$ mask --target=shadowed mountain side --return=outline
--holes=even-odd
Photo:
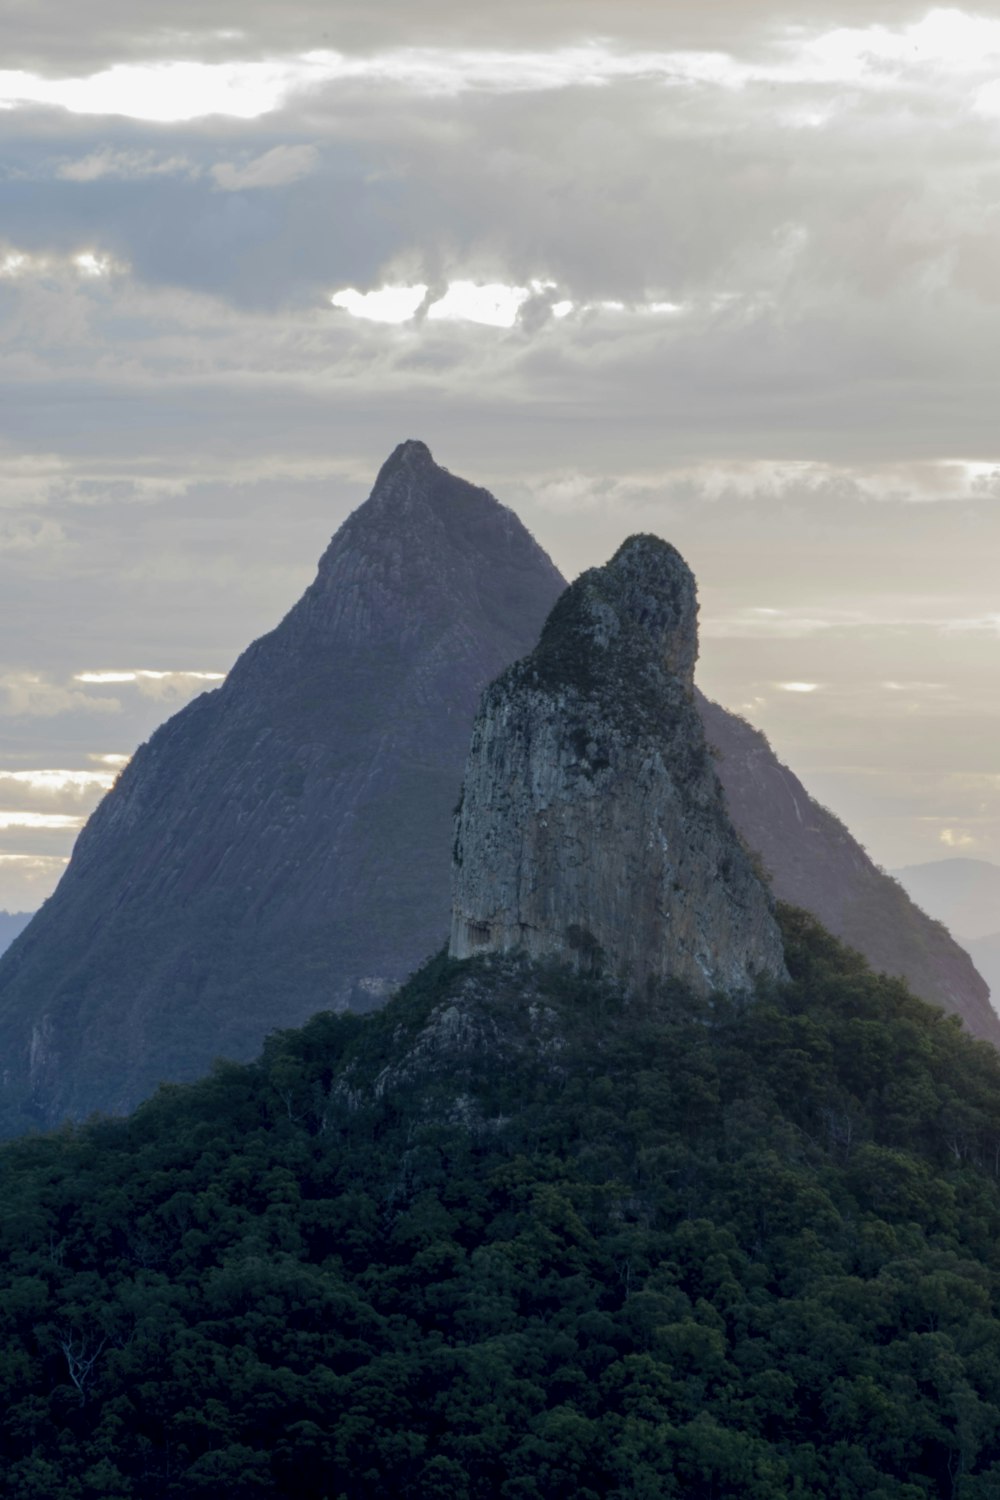
[[[341,527],[321,561],[316,580],[280,625],[245,651],[222,687],[197,699],[163,726],[139,752],[87,824],[58,890],[0,962],[0,1043],[8,1131],[100,1110],[127,1111],[162,1080],[194,1079],[218,1056],[250,1058],[271,1028],[299,1023],[320,1009],[374,1005],[447,937],[452,814],[479,692],[509,661],[529,650],[564,581],[515,516],[487,493],[437,467],[423,443],[407,442],[383,465],[371,497]]]
[[[796,776],[778,760],[762,732],[698,693],[698,700],[708,741],[717,751],[716,767],[726,793],[731,817],[744,840],[760,857],[771,876],[775,897],[807,909],[832,933],[862,953],[874,969],[905,978],[918,996],[962,1017],[971,1032],[1000,1046],[1000,1020],[990,1004],[989,990],[968,956],[942,925],[919,910],[896,880],[881,871],[838,819],[810,797]]]

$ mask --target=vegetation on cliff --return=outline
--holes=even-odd
[[[421,1497],[575,1500],[579,1497],[914,1500],[927,1495],[983,1500],[1000,1490],[1000,1057],[828,937],[801,913],[782,913],[792,980],[743,1005],[675,990],[629,1003],[604,983],[508,960],[431,963],[377,1016],[319,1016],[305,1029],[273,1035],[256,1065],[222,1065],[202,1084],[164,1089],[130,1118],[20,1141],[0,1151],[0,1438],[7,1494],[19,1500],[59,1497]]]

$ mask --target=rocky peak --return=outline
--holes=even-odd
[[[267,1033],[334,1006],[369,1008],[447,938],[453,817],[473,716],[485,683],[530,648],[565,581],[507,506],[436,464],[424,443],[401,443],[382,467],[370,497],[344,522],[324,553],[315,580],[276,628],[247,648],[221,688],[196,700],[167,722],[139,752],[84,829],[59,889],[0,963],[0,1119],[53,1123],[64,1115],[130,1108],[161,1080],[195,1077],[217,1056],[251,1057]]]
[[[536,650],[486,689],[474,728],[456,834],[451,951],[458,958],[480,952],[526,950],[531,956],[565,958],[582,969],[599,967],[636,988],[668,978],[682,978],[700,991],[747,989],[757,974],[784,974],[782,947],[770,900],[729,820],[691,691],[697,644],[695,583],[689,568],[674,548],[650,535],[629,538],[607,566],[584,573],[552,609]]]

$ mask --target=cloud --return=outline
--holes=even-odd
[[[219,163],[211,168],[211,174],[220,189],[231,192],[274,188],[294,182],[315,172],[320,164],[320,155],[316,147],[311,145],[282,145],[273,148],[260,156],[241,164],[226,162]]]
[[[158,156],[152,151],[142,151],[119,149],[106,145],[81,158],[60,162],[56,170],[56,176],[64,180],[80,183],[91,183],[107,177],[131,181],[167,175],[198,176],[201,169],[183,155]]]
[[[0,553],[20,553],[44,551],[48,553],[64,544],[67,538],[63,525],[51,518],[20,517],[7,521],[0,521]]]
[[[23,672],[0,673],[0,709],[12,718],[50,718],[69,713],[80,713],[105,715],[120,713],[121,702],[114,697],[100,697],[67,687],[40,674]]]
[[[106,790],[113,784],[116,773],[111,771],[85,771],[53,768],[21,771],[0,770],[0,797],[6,784],[27,789],[33,794],[56,795],[67,793],[75,796],[92,793],[95,789]]]
[[[18,828],[51,831],[77,830],[82,826],[83,820],[80,816],[68,814],[53,814],[22,811],[0,810],[0,831]]]
[[[127,669],[86,671],[74,674],[74,680],[89,685],[133,685],[145,697],[161,702],[169,703],[183,700],[223,681],[226,674],[221,672],[194,670],[173,670]]]
[[[975,837],[964,830],[945,827],[940,830],[939,836],[940,842],[951,848],[968,848],[974,846],[977,841]]]

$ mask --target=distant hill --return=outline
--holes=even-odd
[[[913,898],[932,915],[945,923],[959,940],[987,937],[1000,931],[1000,865],[980,859],[956,857],[906,866],[892,872]]]
[[[34,914],[30,912],[14,912],[0,911],[0,953],[4,952],[31,920]]]

